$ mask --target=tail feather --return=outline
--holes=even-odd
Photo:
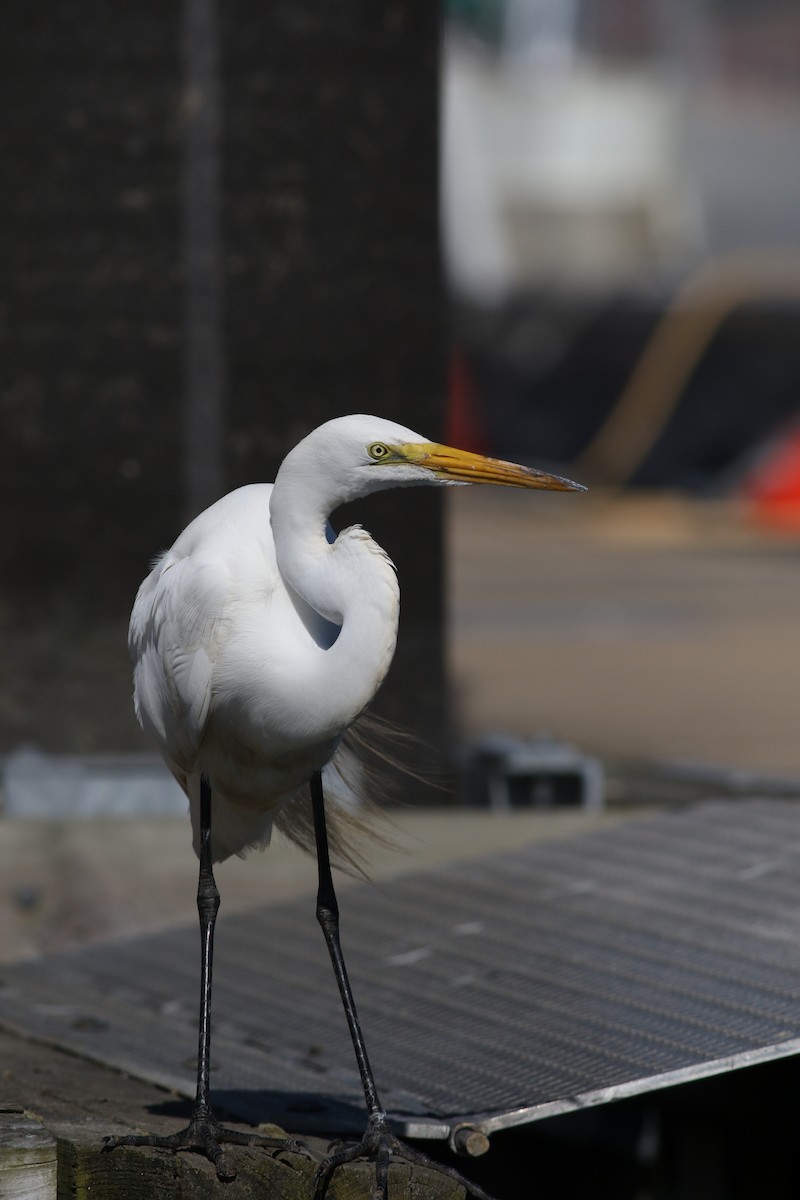
[[[330,762],[323,768],[323,786],[329,846],[333,865],[351,875],[368,878],[366,866],[370,845],[393,846],[385,805],[400,800],[399,775],[421,779],[406,763],[404,751],[418,739],[369,713],[347,731]],[[265,849],[269,844],[273,826],[305,852],[315,853],[315,831],[308,783],[303,784],[266,809],[232,803],[219,794],[213,810],[211,846],[213,862],[221,861],[235,854],[243,858],[252,848]],[[199,811],[199,774],[179,780],[189,795],[195,852],[200,853]]]
[[[367,878],[365,863],[371,843],[388,844],[389,839],[380,827],[382,811],[371,795],[369,768],[365,766],[357,747],[360,740],[352,730],[345,735],[333,758],[325,767],[322,774],[328,839],[332,865],[350,874]],[[292,842],[308,853],[314,853],[316,843],[313,815],[308,786],[292,794],[275,816],[275,827]]]
[[[332,864],[346,873],[368,878],[367,862],[371,845],[395,846],[385,806],[400,802],[400,777],[404,775],[437,786],[440,781],[419,775],[408,765],[406,752],[420,741],[413,735],[374,714],[366,713],[345,734],[333,758],[323,770],[323,788],[326,805],[326,821]],[[315,853],[315,838],[313,816],[307,787],[289,798],[275,818],[275,826],[288,838],[307,852]]]

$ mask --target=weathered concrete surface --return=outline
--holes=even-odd
[[[191,847],[191,830],[187,820],[166,819],[65,822],[3,821],[0,839],[0,964],[98,939],[196,921],[197,861]],[[385,829],[395,848],[374,844],[369,853],[369,873],[377,883],[443,860],[465,860],[533,840],[563,836],[618,818],[610,814],[587,814],[577,811],[494,814],[477,811],[430,811],[417,809],[394,814]],[[219,936],[224,936],[225,915],[254,904],[284,901],[307,894],[309,924],[314,924],[315,862],[277,836],[268,851],[216,865],[215,872],[222,899]],[[339,874],[336,887],[347,888],[349,879]]]
[[[529,735],[543,729],[608,757],[691,759],[776,773],[800,774],[797,716],[800,705],[800,557],[797,539],[770,537],[753,528],[735,505],[691,502],[678,497],[528,496],[500,490],[460,489],[449,498],[449,663],[459,729],[466,737],[491,727]]]

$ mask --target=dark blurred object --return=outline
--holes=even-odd
[[[493,453],[551,463],[571,463],[591,443],[612,411],[666,308],[653,297],[627,296],[593,303],[532,296],[512,302],[496,313],[459,310],[454,321],[459,349],[474,395],[473,406]],[[800,354],[797,342],[798,305],[761,301],[736,309],[721,323],[688,379],[666,424],[627,482],[635,486],[683,488],[702,493],[725,491],[741,472],[753,447],[797,412],[800,389]]]
[[[583,754],[573,746],[542,736],[532,740],[525,740],[502,734],[489,734],[471,743],[463,754],[464,802],[469,807],[481,806],[499,810],[523,808],[549,808],[567,805],[597,810],[603,807],[603,769],[599,761]]]
[[[29,699],[0,693],[0,749],[30,739],[52,750],[126,748],[135,738],[125,655],[125,626],[134,594],[154,555],[174,540],[201,492],[272,478],[283,454],[311,428],[343,412],[377,412],[436,438],[441,435],[445,385],[438,235],[438,8],[400,0],[388,8],[363,2],[345,7],[215,3],[104,5],[91,0],[81,8],[13,5],[4,22],[1,52],[4,121],[0,141],[6,185],[0,198],[0,263],[3,281],[0,470],[4,488],[0,633],[33,646],[19,656],[29,664],[47,660],[42,687]],[[403,646],[381,702],[397,723],[424,726],[432,741],[442,742],[441,506],[437,495],[418,493],[401,506],[370,505],[369,527],[395,560],[404,582]],[[72,698],[69,718],[42,711],[66,678]],[[90,632],[118,653],[118,662],[86,645]],[[109,729],[109,714],[124,712],[131,734]],[[83,706],[83,733],[76,739],[72,715]],[[185,471],[194,446],[200,472]],[[126,683],[111,696],[112,671]],[[205,333],[216,344],[209,369]],[[72,663],[62,665],[64,648],[75,648]]]
[[[105,607],[128,603],[151,558],[182,528],[184,339],[189,299],[185,291],[185,131],[195,108],[212,98],[189,94],[187,9],[157,4],[107,6],[90,1],[86,6],[56,8],[44,19],[36,7],[14,4],[4,23],[2,74],[5,118],[0,139],[6,182],[0,202],[0,259],[4,287],[0,462],[5,497],[3,590],[34,597],[58,583]],[[285,452],[312,427],[341,412],[374,411],[438,434],[443,377],[436,196],[437,160],[438,12],[402,0],[388,11],[361,3],[342,12],[250,3],[218,8],[221,146],[208,145],[209,170],[219,157],[220,297],[227,406],[222,448],[223,488],[271,477]]]

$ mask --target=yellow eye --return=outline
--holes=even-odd
[[[373,443],[368,448],[368,453],[373,460],[379,461],[389,456],[390,452],[388,447],[381,443]]]

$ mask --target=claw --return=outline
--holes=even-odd
[[[435,1161],[416,1149],[406,1145],[392,1132],[384,1115],[370,1118],[367,1128],[360,1142],[339,1148],[320,1163],[315,1174],[314,1200],[324,1200],[332,1175],[340,1167],[361,1158],[375,1161],[376,1183],[372,1200],[387,1200],[389,1164],[393,1156],[444,1175],[463,1187],[469,1197],[479,1200],[494,1200],[491,1196],[478,1185],[465,1178],[455,1169]]]
[[[106,1151],[121,1146],[141,1146],[167,1149],[174,1153],[183,1150],[200,1153],[214,1165],[218,1179],[224,1183],[236,1178],[236,1167],[231,1157],[223,1150],[223,1144],[259,1146],[270,1150],[275,1154],[285,1151],[304,1154],[311,1157],[307,1147],[293,1139],[254,1134],[228,1129],[221,1125],[209,1110],[194,1113],[187,1128],[175,1134],[163,1136],[151,1135],[112,1135],[104,1137],[102,1149]]]
[[[275,1151],[275,1155],[283,1153],[290,1153],[302,1156],[310,1160],[315,1157],[306,1143],[301,1140],[292,1138],[286,1138],[282,1145],[278,1146]]]

